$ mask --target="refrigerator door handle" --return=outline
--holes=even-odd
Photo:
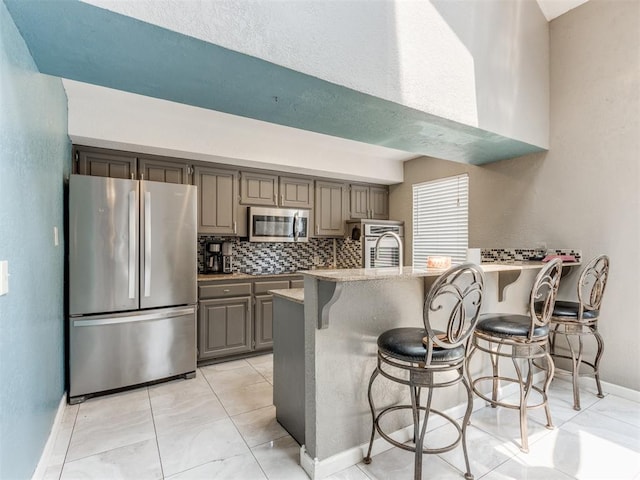
[[[151,192],[144,192],[145,199],[144,202],[144,220],[145,224],[144,231],[144,240],[145,244],[144,259],[144,296],[148,298],[151,294],[151,219]]]
[[[128,265],[128,294],[130,299],[135,299],[136,281],[136,258],[137,242],[136,219],[137,204],[136,191],[129,191],[129,240]]]
[[[126,315],[115,317],[106,317],[94,319],[78,319],[73,321],[73,327],[99,326],[104,325],[128,323],[155,320],[193,314],[195,311],[195,307],[191,306],[192,307],[187,307],[172,309],[168,311],[155,312],[144,314]]]

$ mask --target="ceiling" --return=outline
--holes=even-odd
[[[255,129],[268,122],[271,135],[279,135],[282,141],[299,136],[300,155],[322,143],[339,152],[348,141],[354,144],[346,150],[351,156],[365,144],[378,160],[398,163],[422,155],[476,164],[519,156],[538,151],[538,147],[452,121],[359,92],[173,32],[169,37],[162,28],[81,3],[21,2],[6,0],[7,4],[41,72],[96,86],[90,98],[108,97],[108,88],[148,97],[161,112],[169,101],[201,108],[214,113],[222,112],[234,116],[236,128]],[[549,21],[587,0],[536,0]],[[388,182],[372,173],[369,178],[385,183],[393,183],[399,179],[389,177]],[[65,82],[70,104],[74,103],[75,91]],[[125,145],[103,143],[99,146],[117,148]],[[207,82],[202,82],[202,70],[209,72]],[[300,116],[301,111],[314,112],[309,116]],[[224,76],[220,76],[220,65],[224,65]],[[271,94],[264,97],[265,84]],[[184,56],[186,50],[198,54]],[[212,84],[214,78],[223,80]],[[171,63],[162,59],[173,58]]]
[[[588,1],[589,0],[537,0],[538,3],[546,19],[550,21],[572,9]]]

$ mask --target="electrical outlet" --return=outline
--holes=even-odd
[[[9,277],[8,268],[8,261],[0,261],[0,296],[8,293],[8,275]]]

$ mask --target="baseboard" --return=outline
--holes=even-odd
[[[32,478],[32,480],[40,480],[44,478],[45,472],[49,465],[49,460],[51,456],[64,413],[66,405],[67,396],[66,392],[63,392],[54,420],[53,424],[46,443]]]

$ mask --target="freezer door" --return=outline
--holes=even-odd
[[[69,186],[69,271],[70,293],[69,306],[71,315],[137,309],[139,300],[138,273],[139,186],[137,181],[71,174]]]
[[[196,303],[197,291],[197,217],[196,204],[197,190],[195,186],[146,181],[141,181],[141,235],[140,268],[141,277],[140,308],[149,308]]]
[[[195,371],[196,365],[196,320],[195,307],[193,306],[151,310],[131,314],[96,315],[92,316],[70,318],[70,348],[69,355],[70,377],[70,397],[76,397],[139,384]]]

